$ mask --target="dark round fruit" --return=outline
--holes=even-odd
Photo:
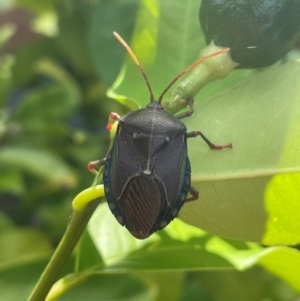
[[[207,45],[213,40],[215,44],[219,46],[230,47],[232,58],[235,62],[240,63],[240,67],[245,68],[255,68],[268,66],[274,63],[284,56],[294,45],[300,36],[300,0],[202,0],[199,14],[200,22],[205,38]]]

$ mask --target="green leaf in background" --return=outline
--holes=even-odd
[[[36,72],[56,82],[55,83],[38,89],[34,89],[23,97],[22,101],[18,107],[15,117],[16,120],[22,124],[26,131],[37,132],[43,134],[48,130],[58,128],[62,131],[66,131],[66,118],[76,111],[79,105],[81,95],[77,83],[63,68],[51,60],[49,59],[41,59],[35,62],[35,68]]]
[[[147,241],[138,240],[133,237],[125,228],[121,227],[119,223],[115,219],[109,210],[106,203],[98,206],[97,210],[92,217],[90,223],[89,221],[88,229],[92,239],[98,251],[102,255],[103,261],[107,264],[114,262],[118,262],[120,259],[124,258],[133,251],[137,251],[148,243]],[[158,237],[154,235],[147,240],[156,241]]]
[[[12,69],[15,62],[15,59],[13,55],[7,54],[6,55],[2,55],[0,58],[0,104],[2,107],[5,103],[5,101],[12,88]],[[2,129],[0,129],[0,134],[1,136]]]
[[[124,58],[124,51],[116,41],[113,35],[114,30],[124,37],[127,41],[131,36],[136,18],[137,9],[140,1],[136,0],[103,0],[96,3],[90,24],[89,39],[91,54],[97,72],[106,84],[107,85],[111,85],[114,81],[120,69],[121,64]]]
[[[44,39],[40,40],[35,40],[31,43],[26,44],[18,50],[15,54],[15,62],[12,69],[12,73],[15,87],[22,87],[31,84],[34,79],[36,75],[36,71],[35,66],[36,63],[39,59],[47,57],[51,57],[55,55],[55,49],[53,43],[50,39]]]
[[[18,265],[13,265],[4,267],[0,267],[0,279],[1,295],[1,299],[7,301],[26,300],[27,296],[29,295],[35,284],[39,276],[42,272],[47,263],[49,259],[48,255],[43,258],[36,258],[36,261],[23,262]],[[69,273],[72,269],[74,262],[70,259],[65,266],[64,273]]]
[[[3,26],[0,27],[0,49],[4,48],[3,47],[15,33],[16,31],[16,29],[13,23],[8,23]]]
[[[73,187],[76,183],[76,179],[73,173],[67,165],[58,157],[48,151],[32,149],[26,148],[28,149],[9,147],[4,147],[0,149],[0,164],[4,166],[13,166],[20,169],[36,175],[41,177],[51,182],[52,185],[56,185],[59,187],[65,186],[69,187]]]
[[[297,276],[300,266],[300,251],[286,247],[279,247],[263,248],[257,244],[231,241],[226,241],[220,238],[211,236],[196,228],[184,224],[178,220],[173,221],[166,229],[143,241],[133,238],[128,232],[122,233],[125,229],[119,226],[109,211],[107,204],[101,204],[89,225],[89,232],[99,253],[103,256],[104,266],[99,260],[89,261],[89,270],[94,264],[94,268],[91,272],[82,270],[82,276],[86,277],[95,273],[126,273],[134,271],[144,272],[149,271],[196,271],[220,269],[236,269],[242,271],[258,264],[280,278],[293,287],[296,291],[300,292],[300,282]],[[80,262],[86,260],[82,257],[89,252],[85,246],[85,253],[78,254]],[[106,237],[110,237],[109,245]]]
[[[21,176],[18,170],[18,168],[14,168],[6,166],[6,167],[1,164],[0,177],[0,193],[3,192],[11,192],[17,195],[21,195],[24,193],[25,189],[23,181]]]
[[[82,45],[86,45],[88,43],[88,39],[87,25],[85,20],[77,17],[79,16],[75,14],[70,14],[70,12],[65,12],[60,10],[58,25],[60,29],[58,36],[56,37],[56,41],[57,45],[60,49],[63,55],[65,60],[71,64],[79,74],[82,73],[82,75],[90,73],[92,63],[89,55],[87,47],[82,47]],[[62,5],[66,5],[66,1],[59,4]]]
[[[77,273],[91,269],[95,269],[95,267],[99,267],[104,264],[100,253],[96,247],[94,242],[87,231],[85,231],[80,239],[80,242],[77,250],[76,257],[77,258],[76,265],[76,271]]]
[[[24,8],[26,8],[33,12],[38,13],[43,13],[46,11],[52,11],[53,9],[53,4],[51,0],[44,0],[43,2],[28,0],[16,0],[15,3],[15,4]]]
[[[7,266],[11,265],[15,265],[31,261],[35,261],[40,258],[44,258],[49,255],[52,250],[51,246],[49,242],[45,236],[39,231],[34,229],[24,228],[20,229],[15,227],[16,228],[11,228],[0,231],[0,245],[5,247],[0,248],[0,270]],[[8,249],[7,246],[10,246]]]
[[[0,106],[2,106],[6,98],[12,87],[12,68],[15,62],[15,59],[13,55],[9,54],[5,53],[7,54],[1,54],[0,59]],[[15,34],[16,30],[16,29],[14,25],[9,23],[0,27],[0,49],[2,49],[11,37]],[[1,114],[0,115],[0,138],[2,133]]]
[[[261,266],[270,271],[270,272],[283,280],[300,293],[300,280],[298,276],[300,265],[300,254],[299,250],[287,247],[278,247],[260,248],[254,244],[248,245],[251,247],[247,250],[239,250],[235,248],[229,243],[217,237],[213,237],[207,244],[207,249],[212,252],[217,254],[225,258],[239,270],[244,270],[256,264]]]
[[[21,265],[17,266],[13,266],[10,268],[4,269],[0,269],[0,280],[1,294],[1,298],[6,301],[24,300],[29,294],[39,276],[46,264],[45,260],[38,260],[27,264],[25,263]]]
[[[61,130],[65,129],[66,119],[70,112],[74,110],[73,101],[68,91],[60,85],[53,85],[53,86],[44,87],[40,89],[34,90],[26,95],[25,96],[16,113],[15,120],[21,124],[25,132],[41,133],[41,134],[57,128]]]
[[[150,290],[147,290],[147,286],[138,280],[131,276],[127,275],[94,275],[87,280],[83,286],[79,286],[67,292],[62,296],[56,299],[58,301],[88,300],[103,300],[120,301],[124,300],[133,301],[154,301],[154,292]]]
[[[13,227],[13,223],[11,219],[5,214],[1,212],[0,213],[0,231],[2,231],[9,228]]]
[[[300,63],[292,62],[265,71],[247,78],[235,86],[201,102],[196,108],[193,117],[185,120],[189,130],[201,130],[213,141],[218,144],[233,143],[233,150],[212,151],[199,139],[189,139],[189,155],[191,160],[193,181],[200,194],[199,200],[185,205],[180,216],[182,220],[215,234],[229,237],[261,242],[265,244],[297,244],[300,240],[300,208],[298,188],[300,165],[300,149],[298,136],[300,129],[299,117],[300,111],[300,96],[299,92],[300,78]]]
[[[131,236],[127,230],[119,225],[110,212],[107,204],[100,204],[89,225],[89,231],[97,249],[102,256],[106,266],[99,269],[105,272],[152,271],[173,270],[189,270],[221,268],[232,268],[232,265],[225,260],[218,256],[205,250],[203,244],[207,239],[207,234],[196,228],[186,225],[178,220],[174,221],[168,228],[168,230],[156,234],[145,240],[138,240]],[[109,244],[106,242],[109,236]],[[189,258],[193,258],[192,262]]]
[[[65,301],[69,300],[76,301],[83,301],[87,296],[89,300],[109,300],[117,300],[152,301],[178,300],[184,301],[199,300],[211,301],[238,300],[248,301],[267,300],[268,298],[273,301],[292,300],[297,300],[297,295],[281,282],[269,275],[259,268],[255,268],[245,272],[229,271],[223,271],[195,272],[186,274],[180,273],[135,273],[134,277],[126,275],[95,275],[86,282],[76,288],[71,290],[56,300]],[[1,297],[6,301],[22,300],[28,295],[36,280],[46,263],[45,261],[39,261],[35,263],[25,264],[20,267],[14,267],[0,271],[0,277]],[[70,263],[68,269],[70,271]]]

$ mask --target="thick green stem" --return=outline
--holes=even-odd
[[[222,54],[207,59],[193,69],[172,93],[168,99],[163,103],[165,109],[173,114],[182,109],[187,105],[187,100],[191,99],[198,93],[200,89],[208,83],[217,79],[223,78],[229,74],[238,64],[231,59],[230,52]],[[216,46],[213,42],[203,49],[198,57],[202,57],[222,49],[222,47]]]
[[[82,234],[90,218],[94,212],[100,202],[100,197],[90,202],[82,211],[78,212],[74,211],[72,218],[64,235],[60,243],[48,264],[35,287],[32,292],[27,301],[41,301],[45,299],[52,286],[56,281],[67,260],[71,254],[78,241]]]

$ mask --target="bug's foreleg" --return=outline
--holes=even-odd
[[[191,138],[199,136],[205,141],[210,148],[210,149],[215,150],[220,150],[224,148],[232,148],[232,144],[231,143],[226,145],[216,145],[211,142],[206,138],[202,132],[198,131],[195,131],[187,133],[187,138]]]
[[[114,112],[111,112],[109,116],[109,118],[108,123],[106,127],[109,132],[112,128],[112,124],[113,126],[114,121],[119,121],[121,119],[121,115],[120,117],[117,113]]]
[[[190,109],[188,110],[190,111],[185,112],[175,116],[177,119],[181,119],[186,117],[190,117],[194,112],[193,103],[194,103],[194,99],[192,98],[190,98],[190,99],[186,101],[186,102]]]
[[[105,164],[106,160],[106,158],[103,159],[89,162],[87,167],[89,171],[95,175],[98,175],[98,171],[95,169]],[[110,131],[112,128],[112,124],[113,126],[114,121],[119,121],[121,118],[117,113],[113,112],[111,112],[109,116],[108,124],[107,125],[107,129]]]
[[[189,197],[184,201],[187,202],[197,200],[199,196],[199,194],[198,190],[197,190],[192,186],[190,186],[189,191],[189,192],[191,195],[191,197]]]
[[[106,160],[106,158],[103,159],[89,162],[87,167],[90,172],[96,175],[98,175],[98,171],[94,168],[97,168],[105,164]]]

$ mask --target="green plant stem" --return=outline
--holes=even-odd
[[[188,100],[193,99],[196,94],[208,83],[212,81],[226,77],[238,64],[232,60],[229,52],[207,59],[200,64],[195,67],[176,88],[171,94],[166,101],[162,102],[165,110],[173,114],[186,107]],[[223,49],[223,47],[216,46],[213,42],[204,48],[200,53],[199,58]]]
[[[78,212],[74,211],[72,218],[64,235],[48,264],[32,292],[27,301],[41,301],[45,299],[52,286],[56,281],[66,262],[73,250],[81,236],[90,218],[94,212],[101,200],[100,198],[99,198],[92,201],[87,205],[83,211]]]

